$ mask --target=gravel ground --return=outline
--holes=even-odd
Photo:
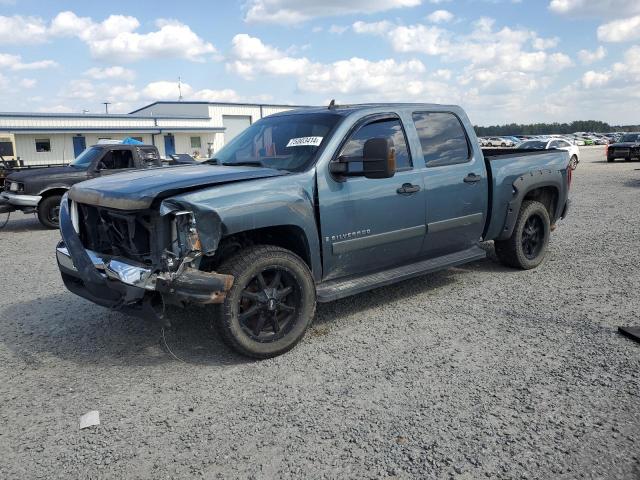
[[[244,360],[221,344],[201,310],[189,310],[166,333],[166,342],[182,362],[167,354],[159,326],[105,310],[64,291],[52,253],[59,233],[42,230],[33,218],[17,215],[0,234],[3,255],[0,273],[0,478],[382,478],[640,478],[640,346],[616,333],[617,325],[640,325],[640,208],[640,162],[605,164],[601,148],[585,149],[574,179],[572,212],[552,236],[549,257],[539,269],[525,272],[503,268],[491,258],[319,307],[316,322],[303,342],[283,357],[259,362]],[[101,426],[79,431],[78,417],[92,409],[100,410]]]

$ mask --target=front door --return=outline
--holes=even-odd
[[[165,151],[165,156],[168,157],[176,153],[175,150],[175,137],[172,135],[166,135],[165,137],[164,135]]]
[[[317,173],[324,178],[318,181],[318,188],[322,242],[324,280],[354,274],[362,273],[407,262],[419,255],[425,232],[425,205],[421,171],[414,166],[400,118],[387,116],[366,120],[352,132],[338,155],[361,158],[365,141],[374,138],[388,138],[395,149],[397,170],[393,178],[371,179],[360,176],[352,176],[340,181],[327,172]],[[362,170],[362,163],[352,162],[348,165],[351,172]]]
[[[478,243],[483,231],[486,217],[488,196],[488,183],[484,161],[481,155],[476,155],[461,123],[457,116],[449,112],[417,112],[412,115],[421,145],[425,167],[424,176],[427,225],[427,233],[422,250],[423,255],[431,257],[464,250]]]
[[[86,138],[83,136],[74,136],[73,138],[74,158],[77,158],[86,148]]]

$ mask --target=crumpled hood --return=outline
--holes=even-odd
[[[70,190],[69,197],[75,201],[81,203],[123,210],[139,210],[148,209],[156,199],[161,199],[198,188],[233,182],[286,175],[287,172],[266,168],[243,166],[228,166],[194,165],[190,166],[163,167],[111,175],[94,179],[77,184]]]
[[[31,169],[26,169],[22,171],[18,171],[11,174],[7,177],[9,180],[26,183],[32,180],[39,180],[46,177],[47,180],[55,181],[56,177],[65,178],[69,178],[70,176],[85,175],[87,171],[68,166],[63,167],[47,167]]]

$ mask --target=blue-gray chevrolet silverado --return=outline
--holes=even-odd
[[[460,107],[428,104],[373,104],[304,109],[272,115],[256,122],[223,147],[209,164],[153,169],[113,175],[76,184],[63,198],[60,211],[61,241],[57,247],[57,260],[65,285],[71,291],[102,306],[165,321],[165,305],[211,304],[212,319],[227,343],[241,353],[258,358],[272,357],[290,349],[301,339],[314,317],[316,302],[327,302],[431,272],[486,257],[478,242],[494,240],[497,257],[508,266],[524,269],[536,268],[546,255],[550,233],[567,212],[571,172],[566,151],[481,150],[466,114]]]

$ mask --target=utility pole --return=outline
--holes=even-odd
[[[111,103],[112,102],[102,102],[105,106],[105,114],[109,115],[108,107]]]

